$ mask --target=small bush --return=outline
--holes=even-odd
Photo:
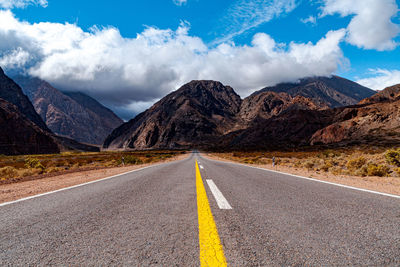
[[[47,173],[52,173],[59,172],[64,170],[63,168],[55,167],[50,167],[47,169],[46,170]]]
[[[384,165],[373,164],[373,163],[368,165],[367,170],[369,176],[380,176],[378,177],[388,176],[390,169],[390,168]]]
[[[366,163],[367,161],[364,157],[360,156],[360,157],[353,159],[349,160],[346,165],[347,169],[354,172],[355,171],[362,168]]]
[[[333,166],[333,167],[329,169],[330,172],[335,175],[341,175],[343,173],[343,169],[342,168],[337,166]]]
[[[15,168],[10,166],[5,166],[7,167],[0,168],[0,177],[5,178],[14,178],[18,176],[17,168],[16,170]]]
[[[394,165],[398,167],[400,167],[400,149],[395,150],[393,149],[394,150],[389,150],[385,153],[385,157],[388,164],[390,164]]]
[[[35,169],[39,169],[44,170],[45,168],[38,159],[34,158],[27,158],[25,161],[25,167],[28,168]]]
[[[309,170],[311,170],[315,165],[315,163],[313,161],[309,160],[305,162],[304,162],[303,166]]]
[[[395,171],[396,172],[399,177],[400,175],[400,168],[396,168]]]
[[[32,169],[20,169],[22,170],[18,170],[18,175],[19,177],[23,177],[32,176],[33,174]]]
[[[142,164],[143,162],[140,158],[132,156],[126,156],[124,160],[125,164]]]
[[[323,172],[328,172],[330,168],[334,167],[333,166],[332,161],[328,160],[327,160],[325,161],[324,162],[322,166],[321,165],[321,170],[325,171]]]

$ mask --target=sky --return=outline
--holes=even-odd
[[[168,93],[190,81],[203,79],[216,80],[233,87],[238,94],[244,97],[261,88],[283,82],[295,82],[302,77],[339,75],[376,90],[400,83],[400,34],[399,0],[175,0],[148,0],[144,1],[124,0],[84,0],[0,0],[0,65],[8,74],[21,73],[42,78],[60,90],[78,90],[87,93],[115,111],[118,115],[127,120],[150,106]]]

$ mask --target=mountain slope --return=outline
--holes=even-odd
[[[313,134],[310,141],[311,144],[345,144],[364,143],[380,145],[389,144],[400,144],[400,85],[396,85],[379,92],[375,95],[360,102],[360,105],[345,108],[340,114],[337,114],[334,120],[335,122]]]
[[[59,149],[58,145],[48,132],[40,128],[19,111],[18,107],[0,98],[0,127],[1,131],[0,138],[0,154],[10,155],[27,154],[59,153]]]
[[[286,93],[279,93],[268,91],[261,91],[251,95],[243,100],[238,117],[240,119],[245,123],[249,124],[255,120],[264,119],[268,119],[274,116],[277,116],[285,112],[288,112],[292,110],[313,110],[324,109],[328,108],[326,104],[315,103],[314,101],[308,98],[301,96],[297,96],[293,97]]]
[[[19,76],[14,78],[31,100],[36,110],[47,125],[53,132],[59,135],[71,138],[80,142],[95,144],[101,144],[110,132],[117,127],[122,124],[122,120],[117,117],[113,112],[103,106],[95,100],[81,93],[64,93],[51,86],[50,84],[37,78]]]
[[[16,106],[22,114],[24,114],[27,118],[33,122],[42,129],[46,131],[50,131],[46,125],[42,119],[37,113],[28,98],[23,92],[19,86],[11,79],[5,75],[2,69],[0,67],[0,98]]]
[[[348,103],[357,103],[363,96],[371,96],[373,91],[345,79],[334,76],[330,78],[309,78],[301,80],[299,84],[280,84],[273,88],[267,88],[256,92],[243,100],[230,87],[214,81],[192,81],[162,99],[150,108],[122,126],[114,130],[104,143],[103,148],[116,149],[188,148],[195,147],[201,148],[240,149],[281,148],[310,144],[310,140],[316,132],[332,124],[351,118],[353,113],[352,107],[346,108],[342,106]],[[341,106],[332,110],[330,106]]]
[[[220,82],[210,81],[193,81],[168,95],[152,106],[151,108],[140,114],[133,119],[114,130],[104,143],[103,147],[111,149],[124,148],[138,149],[161,148],[179,148],[190,147],[193,145],[209,145],[216,141],[216,139],[232,130],[236,124],[236,115],[240,108],[241,100],[231,87],[222,85]]]
[[[301,79],[298,83],[282,83],[272,87],[267,87],[255,93],[270,91],[275,92],[285,92],[292,96],[303,96],[311,99],[316,103],[320,105],[326,105],[331,108],[352,105],[356,104],[363,99],[374,95],[376,92],[349,80],[336,76],[330,77],[313,77]]]

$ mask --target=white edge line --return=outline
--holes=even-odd
[[[216,200],[217,204],[220,209],[232,209],[232,208],[226,199],[213,181],[214,180],[208,179],[206,179],[206,181],[213,195]]]
[[[227,163],[237,165],[243,166],[256,169],[262,170],[264,171],[277,173],[302,179],[308,180],[312,181],[326,184],[333,185],[349,189],[351,189],[366,192],[385,196],[400,199],[400,196],[371,190],[355,187],[336,183],[332,182],[325,181],[307,177],[292,174],[273,170],[261,168],[259,167],[251,166],[239,163],[229,162],[222,161],[213,159],[209,159],[209,160],[223,163]]]
[[[103,181],[114,178],[120,176],[139,171],[149,168],[159,166],[165,164],[172,163],[170,162],[165,162],[167,163],[162,163],[148,166],[137,169],[119,174],[107,177],[92,181],[76,185],[63,188],[56,190],[43,193],[23,198],[12,201],[1,203],[0,202],[0,207],[20,202],[40,197],[67,190],[87,185]],[[175,162],[177,161],[173,161],[171,162]],[[186,159],[181,159],[184,160]]]

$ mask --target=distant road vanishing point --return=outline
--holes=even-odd
[[[183,160],[156,165],[100,181],[16,202],[0,204],[0,266],[56,265],[71,266],[245,266],[291,266],[295,265],[322,266],[366,265],[371,266],[400,266],[400,199],[393,196],[372,193],[245,166],[206,159],[199,153],[193,153]]]

